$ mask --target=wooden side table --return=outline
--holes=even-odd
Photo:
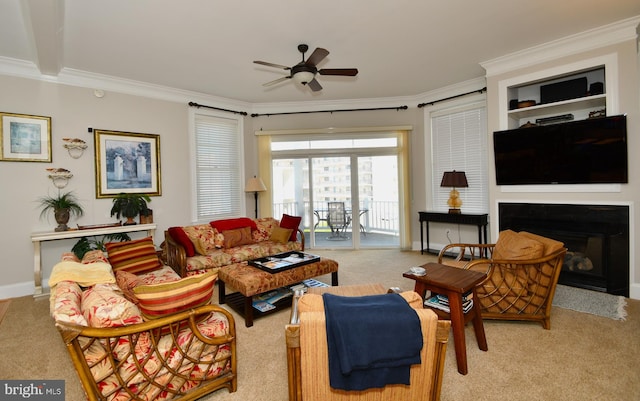
[[[475,286],[487,277],[484,273],[433,263],[429,263],[422,266],[427,271],[425,276],[417,276],[406,272],[402,276],[416,281],[414,290],[424,298],[427,290],[437,294],[446,295],[449,301],[450,314],[432,307],[441,319],[450,319],[453,333],[458,372],[464,375],[468,373],[464,326],[468,321],[472,321],[477,342],[480,349],[484,351],[488,350],[479,303],[477,301]],[[462,296],[472,292],[474,301],[472,309],[465,313],[463,311]]]

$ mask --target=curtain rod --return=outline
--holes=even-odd
[[[364,111],[387,110],[407,110],[408,106],[404,105],[396,107],[374,108],[350,109],[333,110],[311,111],[290,112],[272,113],[267,113],[263,114],[255,113],[251,114],[251,117],[268,116],[281,115],[298,114],[321,113],[347,112],[358,111]]]
[[[421,103],[417,105],[418,109],[428,105],[433,105],[437,103],[453,99],[460,97],[466,96],[471,94],[480,93],[480,94],[486,91],[488,87],[484,87],[484,88],[478,90],[472,91],[465,93],[437,100],[431,102]]]
[[[245,116],[249,114],[246,112],[230,110],[211,106],[203,105],[194,102],[190,102],[187,104],[191,107],[201,108],[206,108],[229,112],[236,114],[239,114]]]

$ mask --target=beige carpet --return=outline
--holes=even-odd
[[[640,301],[628,300],[626,322],[560,308],[553,307],[551,330],[545,330],[537,323],[484,321],[489,351],[479,351],[471,326],[466,329],[469,374],[464,376],[457,373],[452,338],[448,347],[441,400],[446,401],[471,400],[582,400],[640,400],[640,382],[638,378],[638,362],[640,358]],[[48,298],[21,297],[13,300],[0,327],[0,352],[3,360],[0,366],[0,379],[64,379],[66,383],[66,400],[83,400],[83,393],[68,355],[48,313]],[[239,380],[237,392],[231,394],[223,389],[201,399],[208,401],[228,400],[247,401],[287,401],[286,360],[283,329],[290,312],[283,311],[255,321],[253,328],[245,328],[242,318],[237,318]],[[404,290],[412,289],[413,282],[400,276],[408,267],[432,261],[434,257],[412,252],[376,250],[372,251],[313,251],[318,254],[334,258],[340,262],[340,283],[344,285],[368,282],[380,282],[386,287],[397,286]],[[329,284],[330,275],[320,278]]]
[[[11,301],[12,300],[8,299],[6,300],[0,300],[0,323],[1,323],[5,316]]]

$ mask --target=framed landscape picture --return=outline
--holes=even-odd
[[[52,162],[51,139],[51,117],[28,115],[9,113],[0,113],[1,124],[0,125],[0,161],[48,162]]]
[[[161,196],[160,143],[159,135],[139,133],[133,133],[94,129],[96,185],[96,198],[103,198],[113,197],[120,193],[142,193],[152,196]]]

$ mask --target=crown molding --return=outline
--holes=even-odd
[[[636,40],[638,36],[637,28],[640,23],[640,15],[620,21],[537,46],[479,63],[486,71],[486,76],[493,76],[567,56],[608,46],[631,40]]]

